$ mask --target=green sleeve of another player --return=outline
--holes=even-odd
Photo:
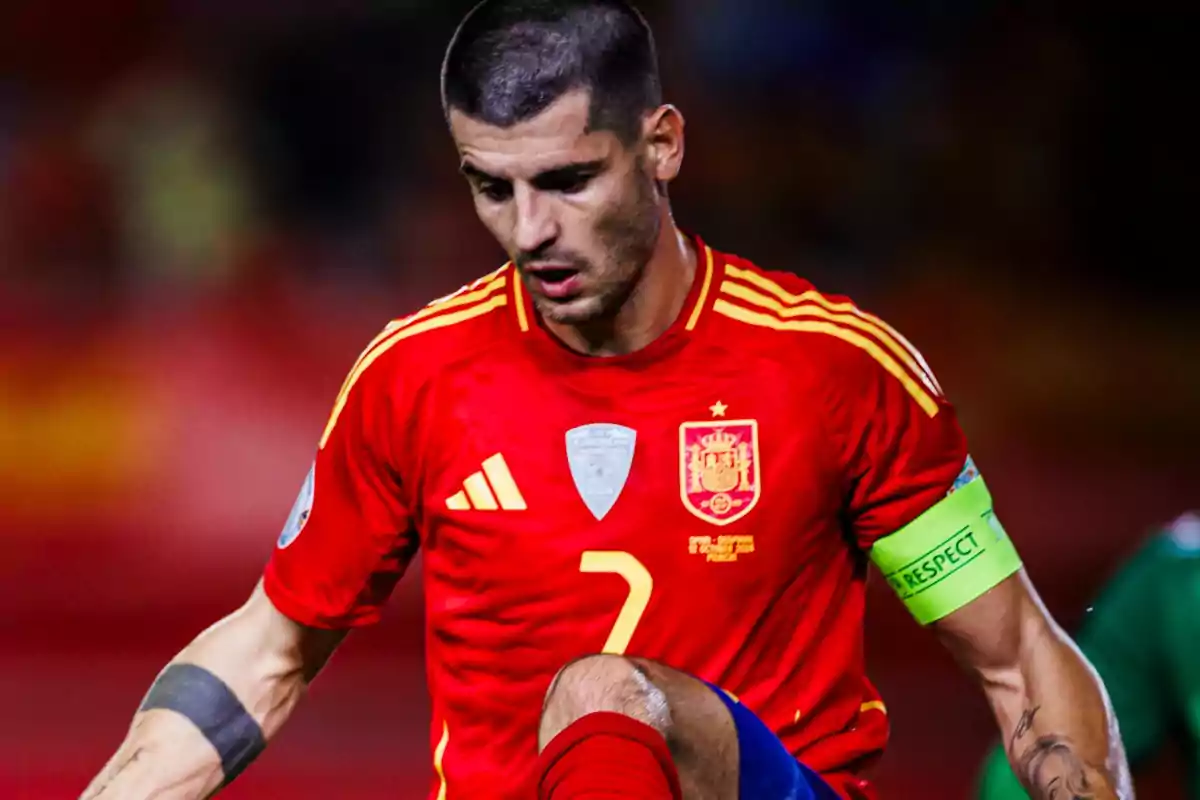
[[[1164,642],[1163,649],[1167,675],[1163,683],[1171,688],[1169,703],[1173,713],[1173,733],[1177,733],[1189,769],[1191,784],[1191,797],[1200,799],[1200,520],[1193,516],[1189,521],[1178,524],[1192,526],[1191,535],[1185,535],[1181,529],[1168,537],[1177,554],[1171,571],[1161,582],[1163,610],[1160,626]]]
[[[1163,742],[1169,726],[1172,710],[1164,673],[1162,615],[1162,582],[1176,558],[1165,539],[1160,537],[1153,540],[1141,549],[1104,588],[1074,639],[1101,676],[1111,699],[1130,763],[1134,766],[1152,756]],[[982,800],[1018,800],[1027,796],[1012,772],[1002,749],[997,745],[987,758],[980,779],[978,797]]]
[[[1010,767],[1007,757],[1002,747],[996,745],[986,758],[980,778],[978,796],[979,800],[1028,800],[1027,794]]]
[[[1175,714],[1166,673],[1164,615],[1164,590],[1178,564],[1178,556],[1167,537],[1159,535],[1146,544],[1104,589],[1075,639],[1100,674],[1111,699],[1130,763],[1135,766],[1151,757],[1163,744]]]

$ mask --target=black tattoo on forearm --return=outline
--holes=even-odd
[[[265,737],[258,723],[246,710],[232,690],[214,674],[198,666],[189,664],[173,664],[164,671],[151,687],[139,710],[168,709],[183,715],[199,729],[218,753],[226,784],[232,781],[262,752],[266,745]]]
[[[1024,751],[1017,761],[1018,774],[1024,777],[1037,800],[1091,800],[1099,788],[1094,784],[1093,777],[1103,772],[1082,759],[1074,750],[1070,738],[1054,735],[1046,735],[1040,737]],[[1027,712],[1031,724],[1033,712]]]
[[[1022,738],[1032,730],[1034,720],[1041,706],[1034,706],[1023,713],[1016,726],[1010,742],[1010,750],[1015,752],[1017,743]]]

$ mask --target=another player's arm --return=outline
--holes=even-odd
[[[149,689],[120,748],[81,796],[87,800],[135,800],[139,798],[201,798],[210,796],[234,778],[254,760],[287,719],[309,684],[344,637],[345,631],[317,629],[298,624],[277,611],[259,585],[242,607],[206,630],[166,665]]]

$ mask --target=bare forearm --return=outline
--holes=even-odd
[[[212,795],[225,781],[220,759],[213,747],[190,721],[174,712],[162,711],[138,712],[129,733],[119,749],[83,793],[82,800],[123,800],[127,798],[202,798]]]
[[[1025,647],[1019,669],[996,677],[987,687],[1014,771],[1035,800],[1058,800],[1132,798],[1127,765],[1119,734],[1101,680],[1072,643],[1052,625]]]
[[[215,673],[186,662],[173,662],[150,690],[121,747],[83,795],[86,800],[148,798],[205,798],[233,779],[259,755],[272,733],[276,732],[299,697],[301,689],[294,681],[282,681],[262,686],[256,716],[241,702],[222,701],[220,696],[231,697],[231,691],[214,692],[214,687],[225,683]],[[182,677],[172,670],[188,670]]]
[[[276,613],[260,606],[267,601],[261,597],[206,631],[169,663],[148,691],[120,748],[83,794],[83,800],[140,800],[144,798],[179,800],[208,797],[230,781],[253,761],[291,713],[315,671],[311,665],[323,663],[327,653],[306,660],[288,630],[290,623],[267,615]]]

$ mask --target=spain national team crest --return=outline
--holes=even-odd
[[[709,422],[685,422],[680,427],[680,492],[684,506],[693,514],[709,523],[723,526],[742,518],[754,508],[761,494],[759,458],[758,426],[756,420],[716,420]]]

